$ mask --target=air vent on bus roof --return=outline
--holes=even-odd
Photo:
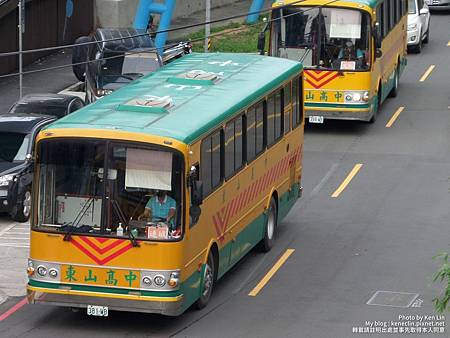
[[[147,112],[154,113],[167,113],[167,109],[171,107],[173,103],[171,97],[169,96],[160,97],[151,95],[143,95],[145,96],[134,98],[123,105],[119,105],[118,110],[123,111]]]
[[[208,72],[201,70],[192,70],[188,72],[180,74],[176,77],[181,78],[187,79],[204,80],[208,80],[215,81],[219,79],[219,75],[213,72]]]

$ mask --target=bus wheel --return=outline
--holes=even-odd
[[[389,94],[390,97],[393,98],[397,97],[398,93],[399,83],[399,65],[398,65],[395,72],[394,83],[394,85],[390,93]]]
[[[370,123],[374,123],[376,121],[378,113],[379,113],[381,102],[381,87],[379,87],[378,90],[377,96],[377,100],[373,109],[373,111],[372,116],[368,122]]]
[[[215,266],[214,257],[212,251],[209,251],[207,263],[204,270],[202,290],[202,294],[195,304],[197,309],[201,309],[205,307],[208,303],[210,299],[213,289],[215,281]]]
[[[276,234],[277,222],[277,205],[274,197],[272,197],[270,203],[269,209],[268,210],[266,223],[264,237],[260,243],[259,247],[262,252],[266,252],[270,251],[273,246]]]

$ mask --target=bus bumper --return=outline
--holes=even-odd
[[[372,112],[369,108],[365,108],[361,109],[356,108],[349,111],[342,111],[339,109],[328,109],[324,110],[314,109],[305,109],[305,115],[308,122],[309,116],[320,116],[325,119],[338,120],[345,120],[366,121],[370,121],[372,116]]]
[[[183,295],[172,297],[149,297],[129,295],[120,295],[120,297],[115,297],[108,294],[103,294],[89,293],[81,291],[69,290],[59,290],[36,287],[27,285],[27,298],[29,304],[43,304],[57,306],[76,308],[85,308],[89,305],[107,306],[108,310],[112,310],[134,312],[152,313],[161,314],[169,316],[179,316],[183,311]]]

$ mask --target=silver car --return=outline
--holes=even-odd
[[[408,24],[407,28],[408,44],[408,51],[412,51],[416,53],[420,53],[422,49],[422,43],[428,43],[430,34],[430,14],[429,9],[426,3],[424,3],[424,0],[409,0],[408,7]]]
[[[429,6],[430,10],[450,10],[450,0],[426,0],[427,5]]]

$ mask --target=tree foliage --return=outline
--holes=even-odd
[[[434,259],[442,259],[442,265],[439,269],[435,275],[433,279],[434,282],[444,283],[444,287],[442,291],[440,296],[433,299],[434,306],[437,312],[442,313],[447,309],[450,310],[450,272],[449,253],[442,253],[434,257]]]

